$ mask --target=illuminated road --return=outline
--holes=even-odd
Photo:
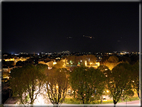
[[[98,107],[96,106],[101,107],[106,107],[104,106],[110,107],[114,107],[114,104],[112,103],[110,104],[83,104],[85,105],[81,104],[59,104],[60,107],[71,107],[76,106],[81,107],[85,106],[90,107]],[[136,107],[140,106],[140,101],[138,100],[134,101],[130,101],[126,103],[127,102],[123,102],[116,104],[116,107]],[[47,106],[50,107],[48,106],[52,107],[54,105],[50,103],[51,104],[36,104],[34,105],[35,107],[40,106]],[[13,106],[13,104],[12,105],[10,104],[3,104],[6,106]],[[15,105],[14,106],[20,106],[17,104]]]
[[[101,107],[105,107],[106,106],[110,107],[114,107],[114,104],[112,103],[110,104],[93,104],[95,105],[91,104],[87,104],[89,105],[85,104],[84,105],[82,104],[77,104],[79,105],[75,104],[62,104],[61,107],[64,106],[64,107],[67,106],[71,106],[69,107],[74,106],[82,106],[86,105],[88,107],[98,107],[96,106]],[[138,100],[135,101],[130,101],[126,103],[126,102],[117,103],[116,106],[117,107],[121,107],[119,106],[124,107],[131,107],[129,106],[134,107],[140,106],[140,101]]]

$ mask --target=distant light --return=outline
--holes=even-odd
[[[53,62],[53,65],[57,64],[57,62]]]
[[[70,63],[73,64],[73,63],[70,59]]]
[[[60,57],[55,58],[58,59],[60,59]]]
[[[96,62],[96,65],[99,66],[100,66],[100,62]]]
[[[87,66],[87,61],[85,61],[85,66]]]
[[[13,54],[17,56],[18,55],[20,54]]]

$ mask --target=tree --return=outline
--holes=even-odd
[[[23,61],[18,61],[16,64],[16,66],[21,66],[25,65]]]
[[[102,96],[103,92],[103,91],[105,88],[105,75],[103,74],[104,73],[99,70],[100,69],[89,68],[88,67],[88,72],[90,72],[89,76],[88,77],[89,81],[90,79],[90,86],[92,89],[93,94],[91,94],[95,97],[93,98],[98,98],[96,97],[100,98]],[[90,95],[89,97],[91,97]]]
[[[101,62],[101,64],[103,64],[108,60],[109,56],[103,56]]]
[[[3,58],[2,61],[2,66],[6,66],[6,62]]]
[[[139,62],[137,61],[132,67],[131,73],[132,81],[131,81],[134,88],[136,89],[136,90],[139,98]]]
[[[104,73],[108,70],[110,69],[108,67],[104,65],[100,65],[97,69],[98,69],[102,72]]]
[[[111,56],[108,58],[109,59],[105,61],[104,64],[106,66],[111,70],[117,65],[120,63],[118,58],[115,56]]]
[[[131,85],[131,79],[129,75],[131,68],[131,66],[127,63],[121,63],[119,64],[115,67],[111,70],[113,71],[108,71],[107,73],[108,77],[106,81],[106,82],[108,86],[109,91],[110,89],[110,96],[113,97],[113,101],[114,105],[115,106],[121,97],[126,95],[129,90],[129,93],[132,88]],[[123,94],[124,93],[126,94]]]
[[[126,62],[130,64],[131,62],[131,58],[127,55],[122,55],[124,56],[120,56],[119,59],[121,61]]]
[[[25,104],[33,104],[35,100],[37,97],[37,96],[40,92],[45,81],[44,78],[45,80],[44,70],[48,68],[48,66],[40,64],[38,65],[27,64],[29,65],[26,65],[20,68],[16,68],[11,71],[10,85],[13,92],[13,96],[16,97],[18,97],[20,99],[20,103]]]
[[[135,62],[139,61],[139,55],[133,54],[130,56],[131,60],[131,64],[135,64]]]
[[[68,79],[66,74],[67,70],[64,68],[56,68],[54,67],[53,69],[49,70],[48,69],[46,73],[47,73],[46,89],[46,91],[48,95],[49,99],[54,106],[58,106],[58,104],[63,102],[66,96],[66,94],[68,86]]]
[[[76,68],[71,72],[70,73],[70,83],[73,90],[75,90],[76,95],[77,99],[81,100],[83,104],[88,103],[89,103],[91,96],[94,95],[94,96],[98,94],[100,94],[101,95],[103,91],[104,85],[102,84],[104,80],[104,76],[102,72],[101,72],[97,69],[92,68],[88,68],[84,66],[81,66]]]
[[[115,56],[111,56],[108,58],[108,62],[112,63],[116,63],[120,60]]]
[[[106,79],[108,78],[108,74],[111,72],[109,68],[108,67],[104,65],[100,65],[97,69],[98,69],[105,75]],[[109,95],[111,93],[104,91],[103,95]],[[105,83],[105,89],[108,89],[107,85]],[[103,100],[102,99],[102,95],[101,98],[101,104]]]
[[[134,92],[131,90],[126,90],[128,91],[123,91],[122,93],[122,97],[121,97],[124,101],[124,99],[128,99],[130,97],[134,96]]]

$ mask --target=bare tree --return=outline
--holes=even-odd
[[[68,86],[68,79],[66,74],[67,70],[64,68],[54,68],[51,70],[47,70],[47,76],[46,87],[46,91],[48,95],[50,101],[54,106],[58,106],[58,104],[61,104],[64,100],[65,99]]]

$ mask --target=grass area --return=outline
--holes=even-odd
[[[104,104],[113,103],[113,100],[105,100],[101,103]]]
[[[64,102],[62,103],[71,104],[80,104],[80,101],[73,98],[65,98]]]
[[[139,97],[132,97],[130,98],[123,100],[125,101],[120,100],[119,102],[121,102],[132,101],[139,100]]]
[[[73,98],[65,98],[65,101],[62,103],[71,104],[80,104],[80,101]],[[113,102],[112,100],[103,100],[102,104],[114,103]],[[137,97],[133,97],[128,99],[127,100],[128,101],[132,101],[139,100],[139,98]],[[90,104],[100,104],[100,101],[91,101]],[[119,102],[126,102],[126,100],[123,100],[124,101],[120,100]]]

